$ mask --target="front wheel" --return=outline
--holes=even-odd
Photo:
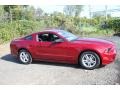
[[[32,57],[30,53],[26,50],[20,50],[19,55],[19,59],[21,63],[26,64],[30,64],[32,61]]]
[[[83,68],[88,69],[94,69],[100,66],[100,59],[99,55],[94,52],[90,51],[85,51],[87,52],[83,52],[80,57],[79,59],[79,63]]]

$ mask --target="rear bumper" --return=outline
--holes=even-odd
[[[115,50],[112,52],[107,54],[103,54],[102,57],[102,65],[110,64],[111,62],[115,61],[117,51],[116,53],[116,50]]]
[[[10,51],[11,55],[16,56],[17,56],[17,49],[15,45],[10,44]]]

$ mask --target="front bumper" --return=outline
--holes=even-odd
[[[102,56],[102,65],[105,65],[110,63],[114,61],[115,61],[116,56],[116,52],[117,53],[115,49],[114,48],[113,52],[108,53],[104,53]]]

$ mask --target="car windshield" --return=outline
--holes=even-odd
[[[69,41],[72,41],[77,39],[78,37],[71,33],[63,30],[59,31],[58,33]]]

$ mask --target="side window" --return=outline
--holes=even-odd
[[[28,40],[33,40],[33,39],[32,35],[28,35],[30,36],[27,36],[23,39]]]
[[[49,36],[50,35],[46,33],[44,34],[38,34],[38,41],[48,41]]]
[[[38,34],[38,41],[44,41],[51,42],[57,40],[55,39],[59,39],[59,37],[57,35],[49,33],[45,33],[43,34]]]
[[[51,36],[51,41],[56,41],[54,40],[60,39],[57,35],[53,34]]]

